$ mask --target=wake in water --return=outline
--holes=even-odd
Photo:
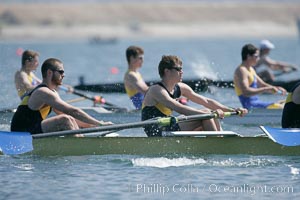
[[[152,167],[162,168],[173,167],[177,167],[193,165],[202,164],[206,163],[206,161],[205,160],[201,158],[195,159],[191,159],[183,157],[181,158],[170,158],[160,157],[158,158],[139,158],[133,159],[131,160],[133,165],[135,166]]]
[[[171,167],[194,166],[199,166],[228,167],[249,168],[258,167],[265,167],[276,166],[280,165],[285,162],[280,159],[275,159],[274,157],[266,158],[255,157],[245,158],[236,158],[216,159],[190,158],[185,157],[175,158],[158,157],[154,158],[135,158],[131,159],[133,166],[145,167],[149,167],[164,168]],[[294,167],[289,166],[292,174],[299,173],[299,169]]]

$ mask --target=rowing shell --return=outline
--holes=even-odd
[[[114,137],[90,138],[60,137],[58,138],[46,138],[35,140],[33,142],[34,150],[29,154],[48,156],[53,156],[57,155],[66,156],[93,155],[121,154],[134,155],[150,155],[154,156],[173,155],[197,155],[220,154],[238,154],[261,155],[287,155],[300,156],[300,146],[289,147],[283,146],[273,142],[273,141],[266,137],[196,137],[178,137],[164,138],[128,137]]]
[[[244,137],[234,132],[230,131],[177,131],[164,133],[164,137],[95,137],[94,133],[92,137],[85,137],[81,138],[71,137],[50,137],[35,139],[32,141],[33,151],[24,151],[28,154],[47,156],[55,156],[59,155],[64,156],[95,155],[120,154],[160,156],[169,155],[193,155],[226,154],[270,155],[300,156],[300,129],[286,129],[266,127],[260,126],[266,135],[260,136],[251,136]],[[17,149],[6,142],[1,140],[1,147],[11,151],[22,151],[23,145],[18,145]],[[24,144],[24,149],[27,144],[28,137],[24,137],[21,133],[18,139]],[[7,132],[2,132],[2,139],[8,141],[11,133]],[[12,136],[17,140],[16,136]]]
[[[232,155],[238,154],[257,155],[275,155],[298,156],[300,155],[300,146],[284,146],[274,142],[267,137],[242,137],[238,134],[230,131],[214,132],[192,132],[177,132],[167,133],[169,137],[86,137],[82,138],[70,137],[52,137],[33,140],[33,144],[34,150],[28,154],[47,156],[70,156],[93,155],[123,154],[130,155],[166,156],[167,155],[207,155],[211,154]],[[189,137],[191,136],[201,136],[199,137]]]

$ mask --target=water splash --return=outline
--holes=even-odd
[[[32,171],[34,168],[35,167],[31,164],[18,164],[20,165],[16,165],[13,167],[26,171]]]
[[[194,74],[195,75],[198,77],[203,78],[209,78],[207,79],[217,80],[219,78],[216,72],[214,71],[212,67],[214,64],[215,63],[211,63],[206,59],[198,59],[190,64]]]
[[[141,166],[162,168],[173,167],[178,167],[185,166],[203,164],[207,162],[205,160],[201,158],[193,159],[183,157],[181,158],[170,158],[160,157],[158,158],[140,158],[132,159],[131,161],[134,166]]]
[[[300,171],[300,169],[292,166],[293,165],[287,165],[290,169],[290,173],[293,175],[298,175]]]

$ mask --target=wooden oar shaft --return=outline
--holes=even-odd
[[[74,90],[73,92],[72,90],[72,94],[83,97],[83,98],[88,99],[94,102],[98,102],[99,104],[99,100],[104,97],[99,96],[99,99],[94,98],[96,97],[89,96],[87,95]],[[125,111],[126,113],[127,109],[125,108],[123,108],[111,103],[105,101],[104,104],[111,107],[108,109],[114,109],[122,111]],[[59,88],[64,91],[67,92],[68,90],[69,89],[64,86],[60,86]]]
[[[147,125],[151,125],[157,123],[158,123],[158,121],[154,121],[150,120],[152,121],[146,121],[134,123],[119,124],[103,126],[98,127],[81,129],[75,130],[70,130],[47,133],[43,133],[34,135],[31,136],[34,138],[40,138],[56,136],[71,135],[87,133],[98,132],[104,131],[115,130],[124,129],[141,127]]]
[[[81,97],[80,97],[73,99],[65,101],[68,103],[73,103],[85,100],[87,98]]]
[[[185,121],[202,120],[208,119],[215,118],[218,116],[214,113],[211,113],[207,114],[201,114],[188,116],[170,117],[161,118],[138,122],[129,123],[121,124],[117,124],[104,126],[89,128],[75,130],[57,131],[59,132],[44,133],[32,135],[33,138],[41,138],[57,136],[71,135],[88,133],[115,130],[134,128],[142,127],[148,125],[152,125],[157,124],[162,126],[166,126],[170,124],[172,119],[174,119],[174,117],[177,122]],[[229,112],[224,114],[226,115],[225,116],[235,115],[239,114],[235,112],[231,113]]]
[[[93,97],[88,96],[84,94],[80,93],[76,91],[73,91],[72,93],[79,96],[83,97],[90,100],[94,101],[97,100]]]
[[[90,100],[94,101],[97,100],[93,97],[91,97],[82,93],[78,92],[74,90],[75,91],[72,91],[73,94],[83,97]],[[64,86],[59,86],[60,89],[66,92],[68,91],[68,88]]]

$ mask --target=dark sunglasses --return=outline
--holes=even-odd
[[[27,61],[32,62],[34,59],[34,57],[30,56],[27,58],[26,59]]]
[[[55,71],[59,73],[61,75],[65,74],[64,73],[64,70],[51,69],[54,73]]]
[[[179,72],[183,70],[183,69],[184,68],[180,67],[174,66],[176,67],[172,67],[168,69],[174,69]]]

